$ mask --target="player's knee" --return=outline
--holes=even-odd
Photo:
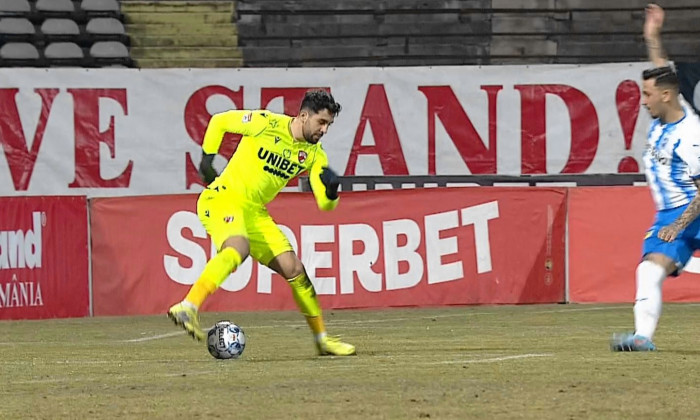
[[[296,257],[289,269],[289,270],[287,278],[294,278],[300,275],[305,272],[305,269],[303,263],[297,258]]]
[[[637,276],[639,276],[641,270],[643,271],[651,269],[654,266],[664,269],[665,275],[669,275],[673,273],[677,270],[676,262],[672,259],[665,255],[660,253],[650,253],[644,256],[644,260],[638,265],[637,270]]]
[[[250,252],[250,246],[248,241],[246,238],[238,236],[239,237],[231,237],[225,240],[222,245],[222,249],[227,247],[234,248],[240,255],[242,260],[246,259]]]

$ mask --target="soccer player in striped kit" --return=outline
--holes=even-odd
[[[643,72],[642,104],[646,107],[653,119],[648,132],[644,161],[646,176],[657,210],[653,226],[646,233],[643,246],[643,259],[636,269],[636,293],[634,309],[635,333],[614,334],[610,345],[613,351],[655,351],[656,347],[652,340],[662,311],[662,283],[669,276],[678,276],[696,249],[700,249],[700,194],[700,120],[680,94],[678,77],[668,63],[661,44],[660,32],[663,25],[664,11],[659,5],[651,4],[647,7],[644,28],[644,35],[650,59],[656,67]]]

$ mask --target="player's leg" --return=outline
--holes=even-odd
[[[340,341],[337,337],[328,337],[324,323],[320,304],[313,285],[302,263],[294,252],[292,247],[288,240],[271,218],[265,213],[261,213],[250,226],[251,256],[270,268],[286,279],[291,289],[295,301],[299,309],[306,318],[307,322],[313,333],[319,353],[323,355],[350,355],[355,354],[355,346]]]
[[[239,235],[231,236],[224,240],[220,247],[217,243],[218,253],[209,260],[199,278],[193,285],[184,300],[188,304],[197,309],[201,307],[205,300],[217,290],[229,275],[238,268],[249,254],[249,245],[247,237]]]
[[[657,348],[653,343],[652,339],[662,312],[662,285],[667,276],[677,271],[676,261],[661,253],[648,253],[636,269],[636,290],[634,310],[635,333],[614,334],[610,347],[614,351],[653,351]]]
[[[319,354],[344,356],[356,354],[356,348],[352,345],[341,341],[336,337],[327,336],[326,328],[323,320],[321,307],[313,285],[302,263],[293,251],[286,251],[273,258],[267,265],[287,280],[297,305],[306,318],[307,322],[313,333]]]
[[[199,324],[198,310],[209,296],[214,293],[231,273],[236,270],[249,254],[249,245],[245,225],[245,214],[243,210],[229,204],[235,202],[228,196],[213,190],[206,189],[200,196],[197,207],[198,215],[205,228],[219,252],[209,260],[200,276],[190,289],[183,301],[172,306],[168,312],[168,316],[178,325],[184,328],[190,335],[199,340],[203,340],[206,334],[201,328]]]
[[[692,225],[675,240],[671,242],[666,242],[658,238],[658,229],[672,222],[683,209],[673,209],[674,211],[661,212],[657,217],[655,225],[648,231],[644,242],[643,253],[643,260],[636,269],[636,290],[634,310],[635,330],[634,334],[615,334],[611,343],[611,349],[618,351],[651,351],[657,349],[652,341],[655,332],[662,312],[662,286],[665,279],[670,275],[677,275],[680,269],[685,265],[692,255],[691,242],[698,225]]]
[[[662,310],[662,285],[667,276],[673,273],[678,269],[675,261],[664,254],[658,253],[651,253],[646,255],[644,259],[638,266],[636,270],[636,292],[634,309],[635,327],[635,334],[651,339],[655,332]]]

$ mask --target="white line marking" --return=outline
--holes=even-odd
[[[432,366],[450,364],[471,364],[494,363],[530,358],[535,358],[554,357],[554,354],[548,353],[533,353],[531,354],[524,354],[484,358],[452,360],[433,362],[428,361],[424,362],[416,361],[409,357],[398,356],[390,359],[392,363],[388,364],[382,364],[370,367],[374,371],[394,370],[402,366]],[[321,366],[322,369],[358,369],[358,364],[331,365]],[[377,356],[371,356],[368,358],[373,358]]]
[[[555,356],[553,354],[545,353],[540,354],[536,353],[534,354],[524,354],[508,356],[488,358],[484,359],[478,359],[456,360],[446,361],[427,363],[422,363],[425,364],[435,365],[440,364],[462,364],[485,363],[492,363],[511,360],[530,358],[551,357]]]
[[[462,313],[426,316],[422,316],[414,318],[410,317],[377,319],[375,320],[359,320],[335,321],[325,321],[329,325],[347,325],[362,324],[385,323],[390,323],[404,321],[409,321],[419,319],[432,319],[458,317],[467,317],[477,315],[499,315],[504,313],[500,311],[488,312],[470,312],[466,311]],[[527,312],[527,314],[561,313],[572,312],[583,312],[609,310],[630,309],[632,304],[622,306],[598,307],[549,310]],[[281,327],[286,328],[305,327],[307,324],[298,323],[294,324],[284,323],[284,325],[277,324],[275,325],[261,325],[257,326],[252,325],[248,328],[277,328]]]
[[[140,359],[122,360],[47,360],[34,358],[34,360],[16,361],[0,361],[0,366],[7,365],[35,366],[39,365],[43,366],[54,365],[115,365],[119,366],[137,364],[166,365],[173,362],[170,360]],[[203,359],[181,359],[178,361],[185,363],[208,363],[208,361]]]
[[[70,381],[76,381],[74,380],[70,380],[66,378],[58,378],[54,379],[44,379],[36,380],[14,381],[9,383],[12,385],[33,384],[55,383],[65,382]],[[98,378],[93,378],[96,379]]]
[[[154,336],[144,337],[133,339],[123,340],[123,342],[142,342],[161,339],[166,338],[182,335],[186,332],[184,331],[176,331],[178,332],[173,332]]]
[[[390,318],[367,320],[327,321],[327,324],[332,326],[353,325],[362,325],[408,321],[420,319],[426,320],[431,319],[461,317],[467,318],[472,316],[481,315],[498,315],[503,313],[497,310],[490,312],[471,312],[467,311],[459,313],[427,316],[411,317]],[[533,314],[553,313],[584,312],[610,310],[629,309],[631,304],[620,306],[592,307],[536,311],[526,312]],[[134,343],[145,342],[173,337],[185,334],[184,330],[168,333],[131,339],[121,340],[118,342],[127,343]],[[269,325],[251,325],[245,328],[256,329],[285,328],[301,328],[306,327],[306,323],[289,323],[289,321],[279,321],[281,322]],[[36,344],[31,342],[0,342],[0,346],[7,345],[13,345]],[[66,345],[62,342],[45,342],[41,345],[56,344]],[[692,306],[697,306],[697,304],[686,304]]]
[[[349,325],[361,325],[399,322],[420,319],[435,319],[442,318],[463,317],[467,318],[472,316],[483,315],[497,315],[502,314],[502,311],[495,310],[490,312],[470,312],[468,311],[452,314],[412,317],[388,318],[381,319],[365,320],[327,321],[328,325],[336,326]],[[592,307],[534,311],[529,311],[525,314],[565,313],[570,312],[584,312],[614,310],[627,309],[631,308],[632,303],[621,306]],[[305,328],[307,324],[294,321],[281,320],[277,323],[268,325],[250,325],[245,328],[253,329],[288,328]],[[173,337],[184,334],[184,331],[178,331],[169,333],[123,340],[117,342],[130,343],[146,342]],[[36,344],[32,342],[0,342],[0,346],[7,345],[17,345]],[[43,342],[42,345],[56,344],[65,345],[65,342]],[[700,304],[683,304],[687,306],[699,306]]]
[[[102,379],[98,377],[64,377],[62,378],[51,378],[30,380],[18,381],[13,381],[9,382],[10,385],[33,384],[60,383],[66,382],[69,383],[90,382],[101,381]],[[219,372],[215,370],[208,370],[206,371],[171,373],[148,374],[149,377],[185,377],[212,374]],[[138,377],[131,375],[122,375],[123,378]]]

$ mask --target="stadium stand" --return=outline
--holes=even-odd
[[[71,18],[76,11],[75,6],[71,0],[37,0],[35,5],[37,13],[46,18],[52,17],[61,18]]]
[[[118,65],[125,66],[125,62],[129,57],[129,52],[123,43],[116,41],[100,41],[95,43],[91,46],[89,51],[90,55],[98,64],[102,64],[104,66],[113,66]]]
[[[125,29],[123,25],[119,20],[109,17],[104,18],[94,18],[89,21],[86,26],[86,31],[93,39],[108,40],[118,40],[123,43],[122,41],[126,35]]]
[[[33,24],[27,18],[0,18],[0,35],[9,42],[33,42],[36,32]]]
[[[0,12],[4,16],[21,15],[25,15],[31,13],[31,8],[30,4],[28,0],[3,0],[0,4]]]
[[[54,42],[73,42],[83,50],[82,66],[195,67],[234,67],[363,66],[564,63],[578,64],[646,60],[646,55],[641,36],[643,9],[648,0],[617,2],[606,0],[349,0],[336,1],[311,0],[1,0],[0,5],[0,46],[6,43],[29,42],[39,51],[39,60],[3,60],[0,65],[52,65],[45,58],[44,48]],[[696,61],[700,53],[700,30],[695,23],[700,17],[700,3],[696,0],[674,0],[673,4],[666,5],[667,19],[664,41],[670,55],[677,61]],[[111,54],[103,51],[103,46],[92,48],[96,42],[120,42],[130,54],[125,58],[124,48],[111,46]]]
[[[237,28],[233,20],[234,12],[234,2],[217,0],[187,1],[146,1],[122,0],[122,11],[126,17],[126,28],[133,45],[131,52],[139,67],[242,67],[242,53],[238,46]]]
[[[60,66],[93,67],[133,67],[134,63],[129,54],[130,40],[123,26],[124,19],[118,0],[0,0],[0,47],[4,47],[0,60],[0,67],[27,66],[33,67]]]
[[[236,2],[239,44],[243,51],[245,66],[361,66],[562,63],[584,63],[638,61],[647,59],[641,36],[643,9],[649,0],[629,0],[622,2],[603,0],[358,0],[331,1],[319,0],[240,0]],[[677,0],[667,7],[668,16],[664,39],[670,55],[679,61],[696,60],[700,53],[700,30],[695,23],[700,17],[700,3],[696,0]]]
[[[85,66],[85,56],[80,46],[72,42],[54,42],[47,45],[44,50],[44,54],[49,65],[53,67],[66,66],[71,66],[76,67]]]
[[[43,65],[39,52],[33,44],[25,42],[7,42],[0,47],[0,61],[5,65],[23,67],[30,67]]]
[[[120,3],[116,0],[82,0],[79,7],[90,17],[96,17],[119,18],[121,14],[120,9]]]

